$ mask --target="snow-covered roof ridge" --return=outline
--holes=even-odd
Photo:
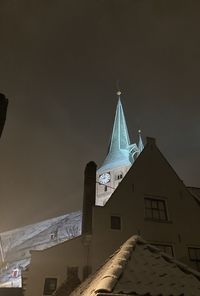
[[[139,295],[155,295],[170,296],[187,295],[200,296],[200,273],[184,264],[172,257],[164,253],[156,247],[151,245],[140,237],[135,235],[130,238],[98,269],[96,273],[92,275],[75,290],[69,296],[104,295],[102,293],[113,295],[128,295],[132,294]]]

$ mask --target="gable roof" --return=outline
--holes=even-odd
[[[187,187],[179,176],[175,170],[160,150],[156,144],[156,139],[151,137],[146,137],[146,144],[144,148],[134,162],[125,176],[112,194],[110,198],[105,205],[106,206],[111,202],[116,199],[116,194],[120,193],[120,189],[122,184],[130,182],[130,178],[132,178],[139,173],[140,175],[140,180],[143,178],[145,181],[144,175],[149,177],[156,176],[156,178],[159,178],[159,182],[162,180],[167,187],[166,182],[170,179],[167,179],[161,175],[161,168],[163,172],[169,172],[172,178],[184,189],[190,194],[191,198],[200,204],[200,189],[196,188],[190,189],[193,187]],[[158,183],[158,179],[156,179],[155,183]]]
[[[133,236],[125,242],[108,260],[105,264],[98,269],[96,273],[92,275],[75,290],[69,296],[76,296],[80,295],[84,296],[105,295],[146,295],[151,296],[155,295],[166,296],[191,295],[195,296],[200,295],[200,273],[190,268],[178,261],[174,258],[162,252],[157,248],[149,244],[140,237],[138,236]]]

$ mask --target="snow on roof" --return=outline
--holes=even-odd
[[[162,252],[157,248],[151,245],[138,236],[133,236],[125,242],[118,251],[113,254],[103,266],[98,269],[96,273],[92,275],[77,288],[70,296],[76,296],[80,295],[84,296],[105,295],[147,295],[151,296],[155,295],[170,296],[187,295],[200,296],[200,273],[190,268],[178,261],[174,258]]]
[[[30,250],[43,250],[61,243],[67,240],[80,235],[81,233],[82,214],[81,211],[77,211],[57,217],[53,218],[30,225],[15,229],[5,232],[0,233],[0,238],[1,256],[2,261],[0,265],[0,286],[8,286],[19,278],[21,278],[21,273],[19,273],[17,278],[12,277],[13,270],[16,268],[23,270],[27,267],[30,262],[30,256],[31,258]]]

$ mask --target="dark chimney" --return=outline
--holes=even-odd
[[[6,95],[0,93],[0,138],[4,127],[4,126],[6,118],[7,110],[8,103],[8,99],[4,96]]]
[[[82,227],[82,234],[91,234],[92,232],[92,209],[95,204],[96,188],[96,170],[97,166],[96,166],[95,162],[91,161],[86,166],[84,174],[84,187],[83,204],[83,208]]]

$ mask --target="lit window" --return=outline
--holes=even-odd
[[[168,220],[167,216],[166,205],[165,200],[154,199],[150,198],[146,198],[144,199],[145,203],[145,217],[154,220],[162,221],[166,221]]]
[[[162,244],[152,243],[152,245],[153,245],[159,249],[163,252],[173,257],[174,256],[173,247],[172,245]]]
[[[194,263],[195,267],[199,272],[200,270],[200,248],[190,247],[188,248],[189,258],[193,263]]]
[[[46,295],[52,295],[55,290],[56,290],[57,284],[57,278],[47,278],[46,277],[44,286],[44,290],[43,294]]]
[[[111,229],[120,230],[121,228],[121,217],[117,216],[111,216]]]

